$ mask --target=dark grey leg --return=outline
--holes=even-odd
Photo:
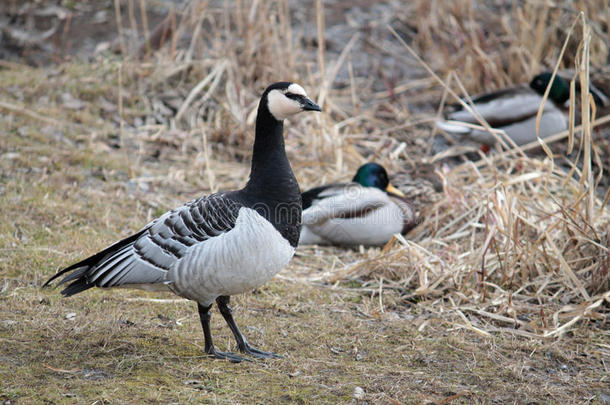
[[[231,309],[229,305],[230,297],[228,296],[219,296],[216,300],[217,304],[222,315],[233,333],[240,351],[258,358],[283,358],[279,355],[271,352],[265,352],[250,346],[238,327],[234,320]]]
[[[212,305],[205,307],[198,303],[198,310],[200,318],[201,323],[203,330],[205,342],[205,346],[204,351],[210,356],[221,359],[226,359],[234,363],[238,363],[244,360],[249,360],[235,354],[227,352],[222,352],[215,349],[212,338],[210,326],[211,313],[208,311],[211,309]]]

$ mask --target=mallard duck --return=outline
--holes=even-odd
[[[589,91],[593,98],[596,105],[598,118],[609,113],[610,103],[610,93],[607,92],[610,90],[610,66],[603,66],[605,67],[597,68],[591,67],[589,74]],[[565,70],[559,73],[564,79],[568,81],[575,77],[575,71],[570,69],[571,70]],[[575,80],[575,90],[578,95],[581,89],[580,81],[577,77]],[[581,109],[577,108],[575,112],[577,116],[577,125],[580,121],[578,115]]]
[[[218,351],[214,346],[210,329],[210,309],[215,301],[235,338],[240,352],[259,358],[272,358],[278,355],[256,349],[249,344],[234,321],[229,303],[230,296],[253,290],[267,282],[285,266],[292,257],[298,242],[302,209],[300,191],[285,152],[283,133],[283,119],[303,111],[320,111],[320,107],[311,100],[299,84],[280,82],[269,86],[262,95],[258,109],[250,177],[245,187],[237,191],[222,192],[199,198],[166,213],[148,224],[134,234],[89,257],[58,272],[43,285],[48,285],[60,276],[64,276],[58,285],[69,283],[61,293],[68,297],[94,287],[130,287],[151,290],[168,290],[182,297],[196,301],[205,340],[205,352],[212,357],[239,362],[245,358],[232,353]]]
[[[349,246],[360,245],[375,246],[385,244],[395,234],[400,233],[405,234],[416,225],[414,208],[411,203],[404,198],[404,194],[390,184],[385,167],[375,163],[367,163],[360,167],[350,183],[324,185],[302,192],[303,210],[303,223],[299,241],[300,245],[313,244],[329,244]]]
[[[522,85],[508,88],[478,96],[472,99],[476,109],[492,128],[501,129],[519,146],[536,140],[536,117],[542,101],[542,97],[551,79],[552,74],[547,71],[534,77],[528,85]],[[556,76],[553,80],[540,122],[539,134],[541,138],[560,132],[567,129],[567,118],[562,110],[563,106],[569,98],[570,90],[568,82],[560,76]],[[477,142],[488,145],[494,145],[497,137],[484,130],[474,129],[455,122],[448,122],[440,119],[436,124],[440,128],[450,133],[461,134]],[[479,121],[469,112],[463,109],[461,105],[456,105],[446,116],[449,120],[481,125]]]

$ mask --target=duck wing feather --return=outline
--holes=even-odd
[[[499,128],[517,122],[524,120],[534,115],[536,115],[542,100],[541,96],[527,86],[519,86],[492,93],[482,95],[472,100],[479,114],[494,128]],[[448,114],[448,119],[478,124],[478,120],[468,111],[464,110],[461,107]],[[545,104],[545,110],[558,109],[550,99]]]
[[[386,193],[378,189],[370,187],[363,187],[356,183],[347,183],[349,184],[331,185],[326,187],[317,194],[307,209],[303,209],[302,220],[303,225],[312,225],[335,218],[355,218],[364,216],[372,211],[381,207],[389,202],[389,198]]]

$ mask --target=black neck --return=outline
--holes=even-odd
[[[245,206],[256,210],[259,214],[268,220],[293,247],[297,246],[299,238],[302,207],[299,187],[286,155],[283,136],[283,123],[275,119],[268,109],[266,102],[266,94],[264,94],[259,105],[256,126],[256,132],[253,150],[251,170],[249,181],[243,189],[236,192],[229,193],[227,196],[239,202]]]
[[[283,134],[283,122],[275,119],[268,109],[263,99],[259,105],[256,124],[256,132],[253,151],[250,178],[243,191],[248,194],[259,196],[264,200],[272,200],[278,202],[290,202],[300,199],[300,190],[286,155]]]

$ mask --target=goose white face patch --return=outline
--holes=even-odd
[[[278,120],[282,120],[286,118],[302,111],[302,107],[300,103],[296,100],[291,99],[285,96],[285,93],[279,90],[273,90],[269,92],[267,97],[269,110],[274,117]]]
[[[286,93],[290,93],[300,95],[306,97],[308,96],[303,88],[303,87],[296,83],[292,83],[288,88]]]
[[[291,83],[286,90],[280,90],[276,89],[269,92],[267,96],[268,108],[272,115],[278,120],[282,120],[300,112],[303,111],[303,105],[298,101],[286,96],[286,94],[290,94],[300,96],[307,98],[307,95],[303,87],[295,83]]]

